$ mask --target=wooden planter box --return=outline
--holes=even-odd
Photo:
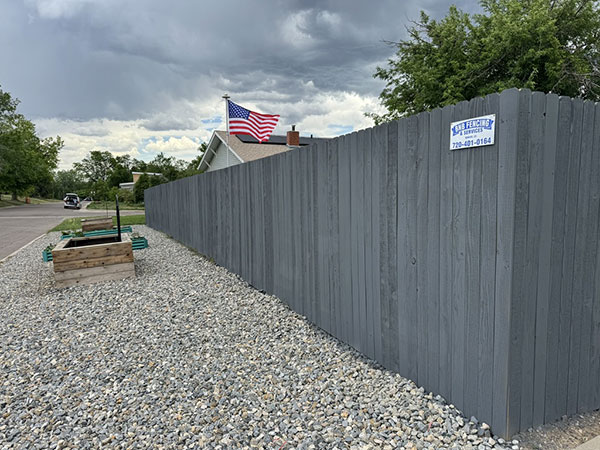
[[[60,288],[80,284],[88,284],[101,281],[135,277],[132,242],[128,234],[123,234],[121,242],[116,242],[114,236],[100,236],[72,238],[61,241],[52,251],[52,257],[55,275],[56,287]]]
[[[107,218],[85,219],[81,219],[82,227],[82,231],[85,232],[97,230],[101,230],[112,229],[113,227],[112,216]]]

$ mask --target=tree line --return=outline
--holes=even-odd
[[[57,171],[55,175],[55,182],[53,196],[58,198],[66,192],[75,192],[84,197],[90,197],[98,200],[113,199],[117,193],[123,201],[131,203],[143,203],[145,189],[159,184],[194,175],[200,173],[197,168],[207,144],[203,143],[198,147],[199,155],[191,161],[181,160],[171,156],[166,156],[162,152],[149,162],[142,161],[127,155],[115,156],[108,151],[92,151],[79,162],[75,162],[72,169],[68,170]],[[132,172],[142,172],[132,191],[118,188],[121,183],[132,182]]]

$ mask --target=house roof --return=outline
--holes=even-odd
[[[245,142],[240,139],[240,135],[229,135],[229,147],[241,158],[242,162],[246,162],[263,158],[284,152],[292,149],[286,145],[285,136],[283,143],[270,143],[271,139],[261,144],[254,140],[254,142]],[[227,142],[227,132],[218,130],[215,132],[221,140],[225,143]]]
[[[215,130],[207,146],[207,149],[198,167],[199,170],[206,169],[215,155],[215,151],[222,142],[225,146],[228,143],[230,149],[240,162],[247,162],[271,156],[288,151],[294,148],[287,145],[286,136],[272,135],[267,142],[260,143],[250,135],[230,135],[228,140],[226,131],[219,130]],[[319,138],[314,138],[300,137],[300,145],[305,146],[325,139]]]
[[[132,171],[132,175],[136,174],[140,175],[144,174],[152,176],[159,176],[163,174],[161,173],[144,172],[140,172]]]

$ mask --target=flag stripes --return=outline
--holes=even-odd
[[[229,100],[228,101],[229,125],[229,134],[247,134],[253,136],[260,142],[267,141],[275,128],[279,119],[280,115],[265,114],[257,113],[244,108]]]

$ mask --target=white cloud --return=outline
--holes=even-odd
[[[383,109],[379,103],[378,97],[362,96],[354,92],[342,92],[340,93],[323,93],[316,96],[313,101],[315,105],[319,105],[322,108],[323,112],[316,114],[308,114],[297,124],[296,129],[305,134],[312,134],[316,137],[333,137],[337,135],[336,131],[344,130],[347,127],[351,127],[352,131],[360,130],[373,126],[373,121],[364,115],[365,112],[383,113]]]
[[[127,154],[135,158],[149,161],[162,151],[168,156],[174,156],[179,159],[192,160],[197,154],[196,150],[200,143],[209,139],[211,132],[208,125],[204,128],[182,135],[180,131],[172,130],[157,132],[150,131],[140,126],[140,121],[120,121],[110,120],[82,122],[76,122],[68,120],[48,119],[39,119],[35,121],[39,133],[41,137],[60,135],[66,144],[60,153],[59,169],[63,170],[70,169],[73,163],[80,161],[91,151],[109,151],[116,156]],[[86,134],[89,129],[95,129],[95,135]]]
[[[162,139],[148,143],[145,147],[145,151],[152,153],[158,153],[162,152],[171,156],[182,157],[197,156],[197,149],[201,142],[199,138],[191,138],[187,136],[183,136],[181,137],[166,137]]]

